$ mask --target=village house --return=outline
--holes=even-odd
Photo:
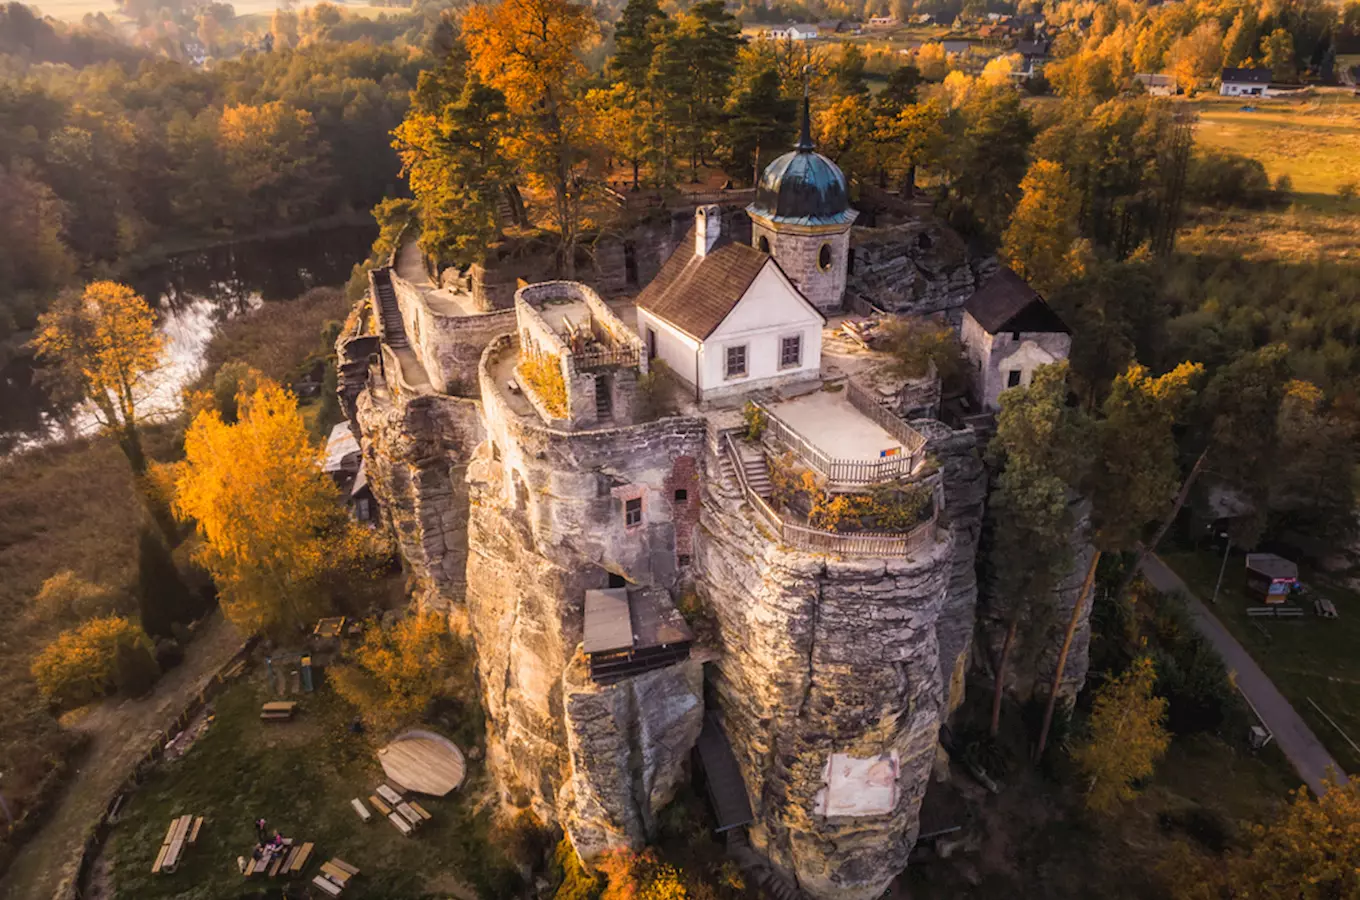
[[[1144,86],[1147,93],[1152,96],[1164,97],[1175,96],[1179,91],[1175,77],[1171,74],[1162,73],[1158,74],[1138,74],[1134,76],[1136,81]]]
[[[814,24],[804,24],[793,23],[783,26],[777,26],[769,30],[769,35],[772,39],[779,40],[804,41],[812,40],[818,37],[818,26]]]
[[[1271,70],[1264,68],[1224,68],[1221,73],[1219,94],[1225,96],[1264,96],[1268,93],[1271,81]]]
[[[1037,292],[1010,268],[1004,266],[965,303],[961,337],[969,364],[973,398],[983,410],[999,410],[999,395],[1007,388],[1030,385],[1035,369],[1068,358],[1071,343],[1070,330]]]

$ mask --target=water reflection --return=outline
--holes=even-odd
[[[336,229],[280,240],[247,242],[180,254],[136,273],[127,282],[162,309],[161,328],[166,337],[165,366],[143,390],[142,415],[154,418],[175,412],[182,387],[199,374],[203,352],[218,324],[268,302],[289,301],[312,287],[343,284],[355,263],[366,257],[377,231],[371,225]],[[96,429],[97,424],[87,412],[59,408],[36,380],[33,357],[22,354],[0,368],[0,454]]]

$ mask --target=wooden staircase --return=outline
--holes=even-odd
[[[394,349],[409,347],[401,314],[388,269],[374,270],[373,278],[379,315],[382,323],[385,342]]]
[[[760,449],[751,447],[739,441],[736,445],[746,482],[758,496],[767,501],[772,497],[772,487],[768,465],[765,455]]]

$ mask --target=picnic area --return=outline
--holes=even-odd
[[[489,835],[491,823],[483,798],[489,784],[481,765],[456,757],[465,770],[451,787],[450,756],[428,732],[417,732],[390,752],[407,773],[413,765],[436,764],[421,777],[437,776],[434,788],[450,787],[444,797],[408,791],[385,772],[378,753],[388,741],[353,726],[355,710],[322,684],[314,692],[278,697],[260,664],[216,698],[210,724],[182,757],[161,764],[126,802],[106,846],[102,868],[108,896],[208,900],[270,895],[288,885],[292,896],[399,899],[438,896],[501,898],[520,894],[520,876]],[[481,725],[471,721],[450,735],[464,747],[475,746]],[[170,871],[163,865],[172,845],[176,848]]]
[[[1287,604],[1271,604],[1258,584],[1252,584],[1244,555],[1235,552],[1223,568],[1221,551],[1185,550],[1160,554],[1163,561],[1174,570],[1253,657],[1336,760],[1348,772],[1360,771],[1360,755],[1345,736],[1360,744],[1360,660],[1353,649],[1360,644],[1360,595],[1346,587],[1340,580],[1300,563],[1297,574],[1307,590],[1290,596]],[[1210,603],[1221,567],[1223,579],[1216,603]]]

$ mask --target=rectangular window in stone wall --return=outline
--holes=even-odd
[[[780,345],[780,356],[779,367],[783,369],[794,368],[801,366],[802,335],[794,335],[781,338]]]
[[[632,527],[641,524],[642,520],[642,502],[641,498],[630,499],[625,501],[625,526]]]
[[[725,377],[729,379],[744,377],[747,373],[747,345],[727,346],[725,357]]]

